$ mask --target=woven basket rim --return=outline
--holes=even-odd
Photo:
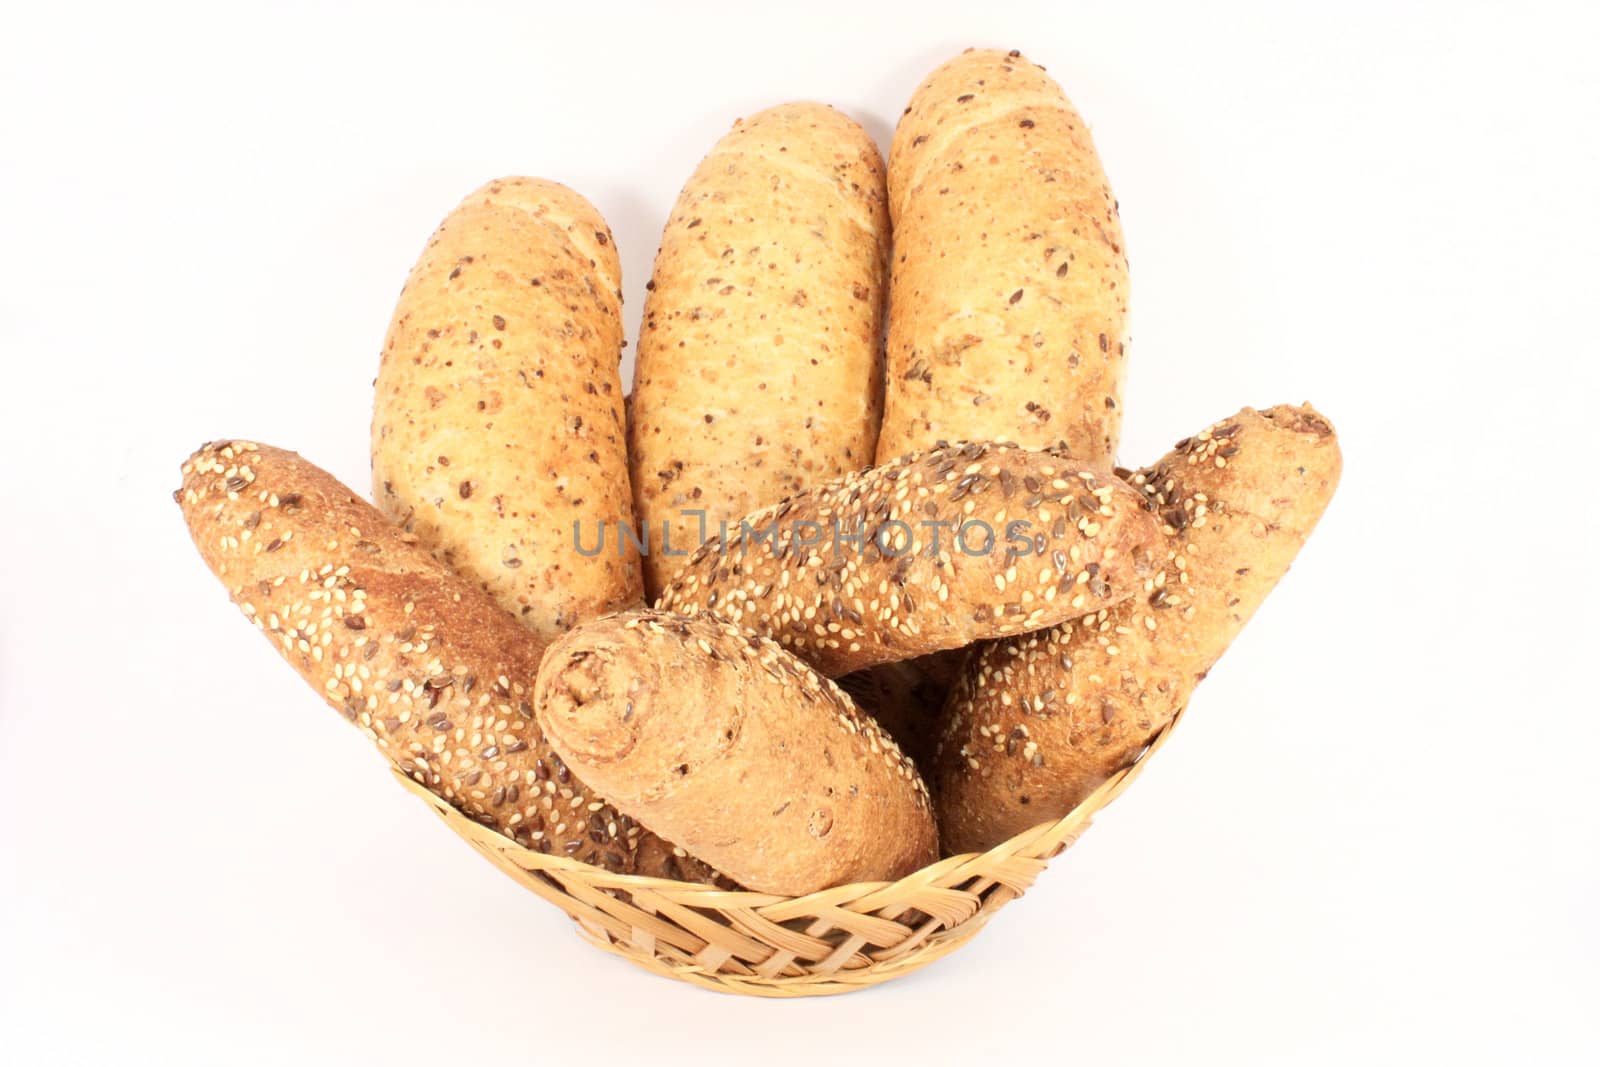
[[[710,884],[614,872],[582,861],[530,849],[470,817],[393,765],[389,770],[409,792],[430,805],[459,836],[468,837],[456,823],[457,819],[474,834],[493,837],[502,851],[517,857],[516,864],[527,871],[570,872],[598,888],[653,890],[696,895],[695,907],[718,909],[755,909],[792,903],[798,911],[842,905],[854,910],[870,910],[874,897],[891,895],[899,888],[915,882],[934,882],[945,874],[985,857],[1017,854],[1039,841],[1059,835],[1064,840],[1113,800],[1128,786],[1171,735],[1186,709],[1181,707],[1130,762],[1110,775],[1080,803],[1059,818],[1041,821],[984,851],[949,855],[893,881],[844,883],[799,896],[788,896],[743,889],[724,889]]]

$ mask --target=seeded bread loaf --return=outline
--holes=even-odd
[[[892,138],[888,176],[894,239],[884,421],[877,448],[877,462],[930,446],[936,439],[1008,440],[1039,447],[1062,439],[1082,462],[1111,462],[1118,442],[1125,363],[1128,277],[1117,206],[1085,124],[1045,70],[1013,52],[970,50],[939,67],[918,87]]]
[[[700,547],[659,598],[657,607],[687,615],[707,611],[775,639],[829,677],[991,638],[1038,629],[1110,606],[1141,588],[1162,547],[1159,523],[1139,493],[1105,470],[1080,464],[1058,452],[1025,450],[1015,445],[972,443],[914,455],[810,489],[748,517]]]
[[[375,498],[384,511],[457,572],[477,583],[546,641],[585,617],[637,604],[643,596],[637,549],[616,539],[618,524],[632,519],[618,362],[622,342],[620,269],[616,250],[603,218],[584,198],[555,182],[512,177],[490,182],[463,201],[432,236],[405,284],[389,329],[376,382],[372,445]]]
[[[884,732],[837,688],[773,642],[709,617],[691,618],[637,610],[586,623],[551,645],[534,690],[538,722],[563,760],[641,822],[672,837],[750,889],[795,896],[843,883],[897,879],[937,859],[937,839],[928,792],[915,768]]]
[[[1108,776],[1131,761],[1180,708],[1288,567],[1331,499],[1341,470],[1340,450],[1330,423],[1308,406],[1247,409],[1180,443],[1163,460],[1132,478],[1157,508],[1165,527],[1167,546],[1139,596],[1061,626],[980,646],[946,704],[934,770],[945,851],[951,853],[985,850],[1034,824],[1066,814]]]
[[[240,441],[208,444],[183,464],[183,485],[176,495],[196,546],[246,616],[325,700],[358,726],[400,769],[463,812],[529,848],[566,855],[616,871],[708,881],[713,873],[595,796],[548,747],[532,716],[531,693],[544,644],[470,582],[455,575],[336,479],[291,452]]]
[[[883,163],[874,142],[858,124],[823,104],[791,103],[768,109],[740,122],[714,147],[687,182],[666,225],[646,301],[632,396],[630,458],[637,514],[651,540],[645,563],[647,590],[653,597],[701,541],[701,510],[711,529],[822,481],[872,464],[881,411],[881,335],[889,236]]]

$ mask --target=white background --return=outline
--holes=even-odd
[[[1600,275],[1598,26],[1583,6],[1156,6],[747,2],[712,8],[581,4],[188,11],[7,5],[0,28],[0,1033],[9,1063],[521,1062],[1012,1063],[1037,1055],[1084,1063],[1596,1062],[1600,1057],[1600,807],[1596,683],[1595,312]],[[568,181],[603,209],[622,248],[631,339],[661,225],[684,177],[734,117],[789,98],[821,98],[860,118],[883,144],[919,78],[968,43],[1020,48],[1052,70],[1090,121],[1121,202],[1133,270],[1134,334],[1123,460],[1137,464],[1238,406],[1312,399],[1339,424],[1348,461],[1341,493],[1292,574],[1201,690],[1182,729],[1137,786],[972,945],[920,974],[849,998],[777,1003],[718,996],[647,975],[580,942],[565,918],[482,862],[391,780],[362,737],[319,703],[238,616],[193,552],[169,494],[189,449],[212,436],[251,436],[297,449],[364,489],[370,384],[394,296],[432,227],[483,179],[521,172]]]

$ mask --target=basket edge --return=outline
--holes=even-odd
[[[929,872],[955,870],[1006,856],[1020,855],[1030,858],[1051,858],[1127,787],[1169,737],[1186,709],[1180,708],[1130,763],[1109,775],[1089,796],[1060,818],[1040,822],[982,852],[967,852],[944,857],[897,880],[848,883],[793,897],[741,889],[727,890],[708,884],[613,872],[563,856],[550,855],[526,848],[495,830],[474,821],[394,765],[389,770],[409,792],[429,805],[457,835],[480,847],[474,838],[493,839],[486,843],[528,872],[560,872],[579,876],[597,887],[624,890],[646,890],[698,897],[692,906],[718,909],[731,908],[755,909],[783,903],[803,908],[832,906],[829,898],[857,899],[889,892],[913,880],[929,881]]]

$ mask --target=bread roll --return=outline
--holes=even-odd
[[[918,88],[896,129],[890,152],[889,183],[894,235],[885,413],[877,450],[878,463],[942,440],[1008,440],[1039,447],[1063,439],[1080,462],[1111,462],[1119,438],[1126,346],[1127,266],[1116,203],[1085,124],[1044,69],[1013,52],[970,50],[939,67]]]
[[[714,874],[594,795],[548,747],[533,718],[531,693],[544,644],[469,582],[455,575],[343,484],[293,453],[242,441],[224,441],[205,446],[186,461],[177,497],[198,550],[246,616],[324,699],[362,730],[402,770],[461,811],[527,847],[626,872],[710,882]],[[263,748],[274,746],[270,727],[261,733]]]
[[[635,373],[630,430],[630,458],[638,518],[650,532],[650,553],[645,560],[647,590],[654,597],[702,539],[700,518],[685,511],[704,511],[709,530],[812,485],[871,464],[881,411],[881,335],[889,234],[882,159],[870,137],[856,123],[823,104],[795,103],[772,108],[736,124],[696,169],[681,193],[665,228],[646,302]]]
[[[583,197],[554,182],[512,177],[490,182],[463,201],[432,236],[402,291],[384,347],[377,383],[371,442],[375,493],[379,506],[443,561],[484,589],[547,641],[586,617],[637,604],[643,595],[637,550],[618,530],[632,519],[618,362],[622,338],[619,258],[605,221]]]
[[[1130,762],[1177,712],[1286,570],[1326,507],[1339,479],[1342,458],[1332,426],[1309,406],[1247,409],[1178,444],[1170,454],[1132,479],[1151,499],[1165,523],[1168,546],[1139,596],[1052,629],[981,646],[947,702],[935,772],[945,850],[951,853],[985,850],[1030,826],[1066,814],[1108,776]]]
[[[794,896],[849,882],[897,879],[937,859],[937,839],[927,790],[911,762],[885,733],[838,689],[773,642],[708,617],[693,619],[641,610],[586,623],[551,646],[534,691],[539,724],[566,763],[644,824],[670,835],[750,889]]]
[[[829,677],[976,641],[1038,629],[1109,606],[1141,589],[1163,546],[1159,523],[1139,493],[1103,469],[1082,465],[1056,452],[1025,450],[1014,445],[970,443],[908,457],[810,489],[749,517],[699,548],[659,598],[658,607],[687,615],[707,611],[774,638]]]

